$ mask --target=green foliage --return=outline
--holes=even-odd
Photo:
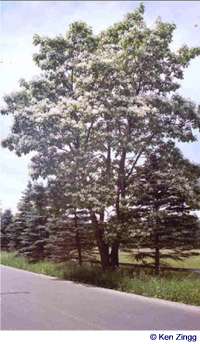
[[[155,264],[159,270],[160,258],[169,258],[180,259],[193,254],[192,249],[198,249],[200,246],[200,222],[197,216],[190,211],[200,209],[200,189],[199,185],[200,169],[198,165],[194,165],[188,161],[183,159],[179,151],[175,149],[173,145],[166,144],[161,146],[151,153],[143,166],[138,166],[130,187],[130,195],[129,206],[133,206],[125,216],[125,223],[129,224],[129,231],[135,233],[133,245],[146,249],[139,252],[135,257],[144,261],[149,257],[155,259]],[[141,228],[137,235],[136,228]],[[131,247],[131,241],[127,244]],[[147,248],[152,248],[148,251]]]
[[[9,248],[12,250],[17,250],[30,260],[35,261],[40,260],[44,258],[44,245],[46,241],[47,237],[47,233],[45,228],[46,218],[47,212],[45,207],[46,205],[46,195],[44,195],[45,191],[42,185],[29,183],[19,203],[18,207],[18,211],[11,226],[9,226]]]
[[[0,214],[1,219],[0,228],[0,235],[1,249],[3,250],[7,250],[9,246],[9,242],[10,238],[9,233],[9,228],[12,224],[13,220],[13,216],[11,211],[12,210],[8,209],[1,214]]]
[[[71,259],[77,259],[81,265],[82,261],[86,259],[92,258],[92,250],[95,246],[95,240],[93,231],[88,221],[88,216],[86,212],[82,211],[77,211],[74,213],[49,217],[46,225],[46,229],[48,233],[48,239],[45,246],[46,256],[50,259],[58,262],[67,261]]]

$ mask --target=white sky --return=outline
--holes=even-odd
[[[0,90],[1,100],[4,94],[9,93],[17,88],[18,80],[23,77],[29,79],[38,72],[32,61],[32,55],[34,51],[32,44],[32,38],[35,33],[52,36],[65,33],[70,23],[77,20],[82,20],[90,24],[96,34],[115,22],[121,20],[126,13],[132,11],[139,5],[139,1],[2,1],[0,4],[0,34],[1,38],[0,45],[0,73],[1,77]],[[147,23],[151,24],[159,15],[164,21],[174,22],[177,26],[174,38],[173,47],[177,48],[185,43],[191,46],[200,46],[200,2],[190,1],[144,1],[146,11],[145,16]],[[26,186],[28,178],[28,169],[29,157],[18,157],[13,153],[6,149],[0,148],[0,179],[1,183],[0,194],[1,205],[3,209],[10,208],[15,211],[17,203],[21,195]],[[200,88],[199,86],[200,64],[200,58],[196,58],[190,65],[185,75],[180,92],[185,96],[199,103]],[[200,163],[200,141],[192,144],[185,144],[181,145],[185,156],[196,162]],[[0,135],[1,139],[7,136],[11,122],[11,117],[0,117]]]

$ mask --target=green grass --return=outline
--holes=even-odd
[[[1,252],[1,264],[8,266],[11,266],[16,268],[25,270],[29,271],[48,275],[60,278],[64,278],[64,269],[62,265],[63,264],[56,264],[51,262],[45,261],[43,261],[35,263],[29,263],[25,258],[21,256],[17,256],[15,252]]]
[[[175,261],[171,259],[166,259],[165,262],[169,264],[171,266],[181,268],[187,268],[196,269],[200,269],[200,254],[197,256],[192,256],[185,259],[181,261]]]
[[[148,272],[140,271],[128,272],[124,270],[103,272],[100,267],[84,264],[83,268],[73,263],[57,264],[47,261],[35,263],[28,263],[27,260],[18,256],[14,253],[1,252],[1,262],[2,264],[26,270],[45,274],[56,277],[94,285],[133,293],[141,295],[159,298],[188,304],[200,306],[200,276],[196,274],[165,272],[159,277],[154,276]]]
[[[200,306],[200,277],[188,276],[181,279],[176,276],[168,278],[166,277],[162,277],[160,278],[151,276],[151,277],[145,276],[143,279],[137,278],[130,280],[127,285],[126,290],[140,295],[154,297],[162,299]]]
[[[200,250],[199,253],[197,256],[193,256],[186,258],[182,260],[165,259],[161,259],[161,264],[166,264],[172,267],[183,268],[189,268],[196,269],[200,269]],[[142,262],[141,261],[137,261],[131,253],[122,251],[121,253],[120,251],[120,262],[123,263],[142,264]],[[152,259],[147,259],[148,263],[154,263]]]

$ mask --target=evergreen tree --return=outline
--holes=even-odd
[[[135,217],[135,224],[140,230],[138,237],[138,246],[146,248],[151,248],[151,251],[145,250],[141,250],[137,257],[143,259],[150,257],[154,259],[155,263],[155,271],[159,274],[160,266],[160,258],[167,258],[180,259],[196,253],[192,250],[200,248],[200,222],[195,211],[200,209],[200,166],[191,163],[183,158],[179,151],[172,146],[166,144],[150,154],[144,166],[138,166],[137,172],[133,178],[132,189],[132,199],[129,200],[132,207],[132,216]]]
[[[12,213],[10,209],[6,209],[1,215],[1,229],[0,227],[1,233],[0,232],[1,249],[4,250],[8,250],[9,246],[9,235],[8,233],[9,227],[12,223],[13,221],[13,217]]]
[[[25,214],[19,214],[24,216],[24,227],[20,237],[21,241],[21,246],[19,252],[29,259],[32,262],[41,260],[45,258],[45,252],[44,248],[46,241],[48,237],[46,229],[47,213],[46,204],[47,206],[46,191],[43,185],[38,184],[34,184],[31,189],[29,195],[31,202],[31,207],[27,207],[27,204],[24,204],[25,199],[27,200],[27,196],[24,200],[23,198],[23,203],[21,207],[26,207]]]
[[[22,197],[19,202],[17,212],[14,218],[12,223],[9,227],[8,229],[9,245],[10,250],[14,250],[19,251],[22,246],[22,239],[23,231],[25,230],[26,226],[26,221],[28,212],[30,212],[32,205],[31,200],[31,196],[32,184],[29,182],[25,191],[22,196]]]
[[[87,212],[82,210],[83,211],[78,211],[74,214],[66,214],[60,215],[56,217],[55,215],[48,218],[47,229],[49,236],[45,247],[46,251],[46,255],[51,259],[55,261],[66,261],[72,259],[76,259],[81,266],[83,260],[92,259],[92,251],[95,247],[95,240],[93,231],[90,224],[89,219]]]
[[[94,232],[91,226],[90,215],[87,209],[79,209],[75,208],[76,203],[73,199],[73,193],[67,193],[63,194],[63,191],[65,180],[54,179],[49,181],[47,185],[48,202],[49,210],[47,228],[49,235],[49,239],[46,246],[46,252],[47,256],[54,260],[58,260],[63,261],[67,259],[74,258],[78,259],[80,266],[82,263],[83,259],[92,258],[93,254],[91,250],[94,248],[95,244]],[[75,176],[71,175],[72,182],[71,186],[71,190],[75,190],[76,184],[74,180]]]

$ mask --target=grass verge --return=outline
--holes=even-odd
[[[56,277],[75,281],[90,284],[97,286],[114,289],[146,296],[154,297],[183,303],[200,306],[200,276],[193,274],[184,274],[168,272],[159,277],[154,276],[143,272],[128,272],[123,270],[104,272],[98,267],[85,264],[81,267],[73,263],[58,264],[46,261],[35,263],[28,263],[27,260],[13,253],[1,252],[1,263],[5,265],[34,272],[41,273]]]
[[[21,256],[17,256],[15,252],[1,252],[1,264],[29,271],[48,275],[60,278],[64,278],[64,270],[62,264],[57,264],[52,262],[44,261],[39,262],[35,263],[29,263],[25,258]]]

